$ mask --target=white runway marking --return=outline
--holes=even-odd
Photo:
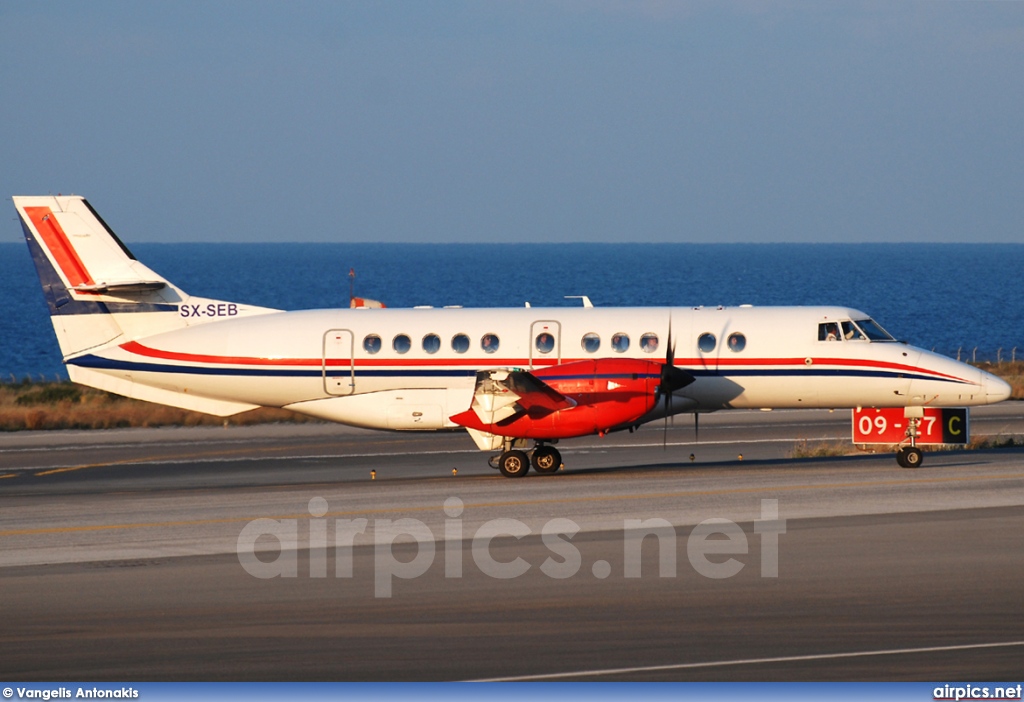
[[[867,651],[841,653],[718,661],[650,666],[616,668],[521,676],[477,680],[473,682],[502,682],[552,680],[668,671],[731,666],[842,659],[865,657],[976,650],[1024,646],[1024,641],[1012,641],[975,644]]]
[[[277,456],[257,455],[230,457],[207,457],[199,456],[179,458],[166,457],[150,459],[143,458],[118,460],[105,462],[99,461],[88,467],[105,467],[109,465],[125,466],[138,465],[167,465],[291,460],[322,460],[352,458],[374,458],[489,453],[473,449],[447,449],[443,450],[424,450],[397,452],[370,452],[323,454],[301,454]],[[660,448],[664,445],[659,442],[638,444],[600,444],[561,449],[562,454],[568,455],[605,452],[614,449]],[[777,438],[736,441],[668,442],[667,447],[693,447],[739,444],[795,443],[804,440],[795,438]],[[4,470],[19,471],[44,471],[65,468],[68,464],[57,464],[52,466],[9,467]],[[819,437],[810,441],[834,441],[843,440],[848,437]]]

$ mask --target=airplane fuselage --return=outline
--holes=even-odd
[[[671,336],[676,366],[692,374],[696,381],[674,394],[673,412],[747,408],[968,406],[992,402],[990,395],[1000,391],[983,371],[901,342],[842,338],[818,340],[821,323],[868,319],[862,312],[840,307],[707,307],[703,308],[572,308],[317,310],[276,313],[212,321],[122,344],[69,360],[68,365],[180,393],[293,410],[326,419],[370,428],[432,430],[457,427],[449,417],[469,407],[478,371],[489,368],[539,369],[584,359],[629,358],[665,362]],[[645,420],[664,415],[658,407]],[[537,337],[550,335],[539,348]],[[730,342],[741,334],[742,344]]]

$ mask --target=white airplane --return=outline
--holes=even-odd
[[[42,285],[63,357],[72,381],[125,396],[225,417],[266,405],[355,426],[391,430],[467,430],[481,450],[501,452],[490,463],[508,477],[558,471],[562,458],[552,444],[562,439],[627,429],[673,414],[731,409],[900,407],[912,418],[924,407],[968,407],[1007,400],[1011,388],[999,378],[968,365],[897,341],[864,313],[843,307],[594,308],[585,297],[581,308],[441,309],[333,309],[290,312],[191,296],[139,262],[82,196],[13,197]],[[896,457],[902,466],[917,467],[922,458],[911,431]]]

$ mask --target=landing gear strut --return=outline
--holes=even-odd
[[[897,462],[901,467],[908,468],[917,468],[921,466],[923,461],[923,454],[921,450],[916,447],[916,439],[919,434],[918,429],[921,419],[917,417],[909,417],[906,434],[910,442],[909,446],[902,447],[897,451],[896,458]]]

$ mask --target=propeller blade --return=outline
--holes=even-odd
[[[670,366],[674,365],[675,349],[675,341],[672,336],[672,330],[671,315],[669,321],[667,343],[668,347],[667,351],[666,364]]]
[[[659,382],[658,391],[663,396],[670,397],[672,393],[694,382],[696,377],[674,365],[676,340],[672,336],[671,317],[669,323],[666,358],[666,362],[662,365]],[[670,407],[670,400],[666,400],[666,410]]]
[[[672,320],[670,315],[668,327],[666,360],[661,369],[658,391],[664,398],[665,404],[665,422],[663,434],[663,450],[667,450],[667,437],[670,419],[673,415],[672,408],[672,398],[675,391],[692,383],[695,379],[692,375],[679,369],[674,366],[675,351],[675,340],[672,335]]]
[[[669,425],[669,418],[671,414],[672,391],[663,393],[665,401],[665,422],[663,434],[663,451],[667,450],[667,437]]]
[[[669,383],[668,368],[674,368],[674,342],[672,336],[672,322],[670,313],[668,328],[666,361],[661,370],[658,389],[665,398],[665,422],[663,432],[663,451],[667,451],[667,438],[669,426],[669,418],[671,415],[671,400],[674,389],[669,387]]]

